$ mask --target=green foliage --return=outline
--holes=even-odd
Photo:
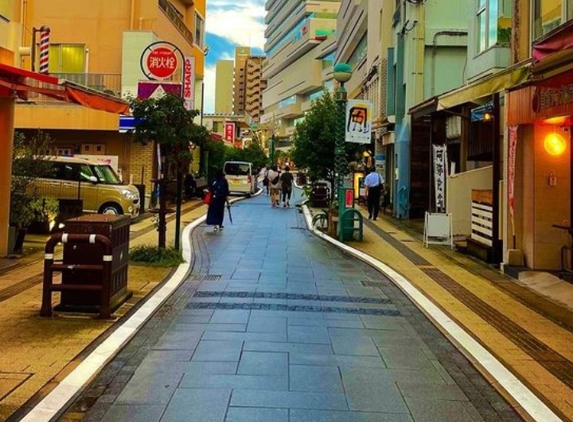
[[[173,267],[185,262],[180,251],[173,248],[160,248],[149,245],[136,246],[130,250],[130,260],[134,262],[148,264],[152,266],[165,267]]]
[[[192,158],[190,147],[192,143],[202,148],[207,144],[209,137],[208,131],[204,127],[194,123],[193,119],[201,113],[197,110],[185,110],[183,99],[172,95],[166,95],[158,99],[151,98],[143,100],[133,98],[129,100],[133,116],[140,121],[132,132],[135,142],[145,144],[156,141],[160,146],[162,156],[166,157],[167,164],[191,162]]]
[[[208,141],[205,146],[205,149],[208,153],[208,158],[207,169],[209,177],[212,178],[219,171],[223,171],[224,162],[228,160],[231,148],[225,146],[223,142],[212,141]]]
[[[33,220],[40,223],[49,222],[55,221],[58,216],[59,212],[59,202],[56,198],[50,197],[38,197],[33,199],[30,204],[30,208],[33,213]]]
[[[26,227],[39,217],[36,211],[38,208],[38,203],[42,203],[43,199],[34,187],[33,182],[36,178],[47,176],[53,169],[52,164],[44,159],[46,152],[50,150],[53,141],[50,136],[38,130],[35,136],[28,139],[21,133],[16,132],[14,138],[11,188],[10,193],[10,225],[21,228]]]
[[[336,102],[331,92],[327,92],[313,102],[303,121],[296,126],[293,138],[293,148],[291,152],[292,159],[297,167],[308,169],[309,180],[326,180],[333,184],[334,180],[336,129],[338,123],[344,116],[338,116]],[[352,161],[357,154],[360,148],[359,144],[345,143],[345,148],[348,162]]]
[[[262,147],[258,143],[254,142],[250,144],[250,145],[243,149],[239,148],[229,148],[228,151],[227,161],[241,161],[252,162],[254,168],[261,168],[265,166],[268,161],[268,159]]]

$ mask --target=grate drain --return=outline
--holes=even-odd
[[[197,282],[216,281],[220,281],[220,280],[222,276],[220,275],[191,275],[189,278],[190,281]]]

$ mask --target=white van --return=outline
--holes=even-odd
[[[253,165],[251,162],[235,161],[226,161],[223,170],[229,185],[229,189],[231,193],[241,193],[250,196],[256,192],[256,174],[253,174]]]

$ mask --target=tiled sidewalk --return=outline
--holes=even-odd
[[[296,421],[515,421],[521,419],[511,407],[455,348],[404,295],[397,287],[377,271],[310,234],[300,213],[294,209],[271,209],[266,196],[239,203],[233,209],[234,224],[217,233],[206,227],[193,231],[193,245],[197,259],[191,276],[69,410],[62,420],[109,421]]]

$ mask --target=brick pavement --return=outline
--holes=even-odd
[[[207,349],[210,342],[242,342],[242,354],[293,354],[292,350],[260,350],[262,346],[244,345],[255,339],[236,340],[244,335],[280,333],[281,329],[270,333],[267,321],[277,317],[284,321],[288,343],[291,325],[296,344],[304,342],[306,328],[301,328],[300,322],[291,323],[292,314],[308,315],[308,327],[324,327],[330,335],[331,329],[377,330],[366,325],[364,318],[398,318],[364,313],[387,310],[383,302],[348,303],[339,299],[345,295],[364,298],[370,296],[350,294],[349,290],[358,287],[363,293],[365,286],[343,286],[344,295],[340,285],[320,286],[329,293],[323,296],[300,285],[301,291],[274,291],[270,297],[257,297],[246,277],[256,269],[237,274],[237,279],[222,287],[223,270],[217,282],[201,271],[188,280],[182,288],[127,347],[122,350],[115,361],[104,369],[101,375],[72,407],[62,420],[122,420],[122,412],[134,412],[130,399],[117,402],[116,408],[111,407],[138,372],[158,366],[158,361],[190,362],[188,381],[180,389],[198,390],[195,372],[211,372],[211,364],[200,359],[192,364],[198,346],[203,339]],[[565,420],[573,420],[570,366],[572,360],[571,331],[556,322],[555,314],[567,320],[571,315],[561,307],[544,303],[545,316],[512,288],[499,288],[512,282],[474,260],[444,251],[439,247],[427,249],[412,235],[385,218],[366,225],[365,242],[352,245],[385,263],[403,275],[496,356]],[[440,373],[460,388],[465,398],[461,403],[475,420],[512,420],[515,415],[505,401],[489,386],[494,380],[485,380],[392,284],[381,281],[379,300],[389,300],[408,323],[407,335],[415,333],[445,370]],[[270,376],[263,374],[241,374],[238,368],[253,368],[253,364],[239,360],[226,361],[229,373],[210,374],[207,389],[217,389],[221,397],[209,391],[201,393],[217,407],[225,398],[229,389],[248,387],[249,380],[238,386],[232,378]],[[272,420],[286,420],[284,407],[243,409],[244,405],[257,406],[252,397],[242,394],[225,409],[227,420],[255,420],[256,415]],[[295,403],[286,412],[289,420],[348,420],[349,410],[321,409],[302,409]],[[362,324],[362,327],[330,327],[313,320],[311,315],[339,314],[339,309],[348,305],[363,310],[363,314],[343,311],[344,318],[337,318],[344,325]],[[201,251],[196,268],[210,268],[209,253],[210,232],[194,240],[194,247]],[[167,408],[165,402],[141,407],[148,417],[164,415]],[[239,305],[249,315],[246,322],[218,320],[225,314],[237,313]],[[364,337],[374,338],[371,333],[345,337],[345,342],[362,344]],[[280,396],[282,400],[300,400],[308,391],[294,391],[299,395]],[[27,383],[19,373],[7,377],[9,383]],[[175,337],[163,337],[165,330],[178,326]],[[285,248],[282,235],[275,234],[277,248]],[[182,347],[181,340],[190,341],[197,331],[201,338]],[[270,233],[273,227],[258,219],[251,225],[262,224]],[[412,417],[432,409],[421,405]],[[309,329],[310,337],[320,338],[319,330]],[[373,417],[357,407],[363,420]],[[303,229],[297,224],[287,228],[298,233]],[[155,347],[170,340],[175,347]],[[176,417],[177,400],[168,415]],[[335,362],[324,366],[344,367],[337,358]],[[328,374],[320,374],[314,380],[328,379]],[[289,368],[285,376],[297,376]],[[247,239],[254,235],[249,225]],[[239,262],[230,261],[228,265],[234,268]],[[254,256],[245,261],[254,265]],[[186,400],[184,390],[178,400]],[[279,396],[268,394],[268,401]],[[314,365],[312,360],[301,365]],[[193,296],[198,287],[201,293]],[[280,296],[292,293],[299,296]],[[430,420],[449,420],[439,417]],[[463,405],[469,398],[470,406]],[[262,243],[263,237],[254,237]],[[202,411],[198,402],[196,411]],[[293,367],[302,363],[296,360]],[[324,345],[319,342],[311,347]]]
[[[89,316],[57,314],[54,318],[40,318],[39,313],[41,302],[43,263],[43,252],[40,248],[43,244],[41,236],[30,236],[30,241],[36,243],[35,248],[40,251],[17,260],[21,264],[0,273],[0,342],[1,346],[0,361],[0,420],[5,420],[20,409],[33,398],[32,402],[48,393],[68,373],[81,361],[93,342],[101,336],[154,289],[172,271],[167,268],[157,268],[130,264],[128,286],[133,293],[133,297],[115,312],[113,320],[99,320]],[[151,223],[150,219],[145,219],[131,226],[130,231],[144,233],[130,242],[130,246],[157,243],[157,232],[150,227]],[[189,222],[198,217],[204,212],[204,206],[197,210],[182,216],[183,222]],[[174,221],[168,224],[168,243],[173,241]],[[184,210],[196,205],[194,201],[183,205]],[[58,303],[58,295],[53,294],[53,305]]]

